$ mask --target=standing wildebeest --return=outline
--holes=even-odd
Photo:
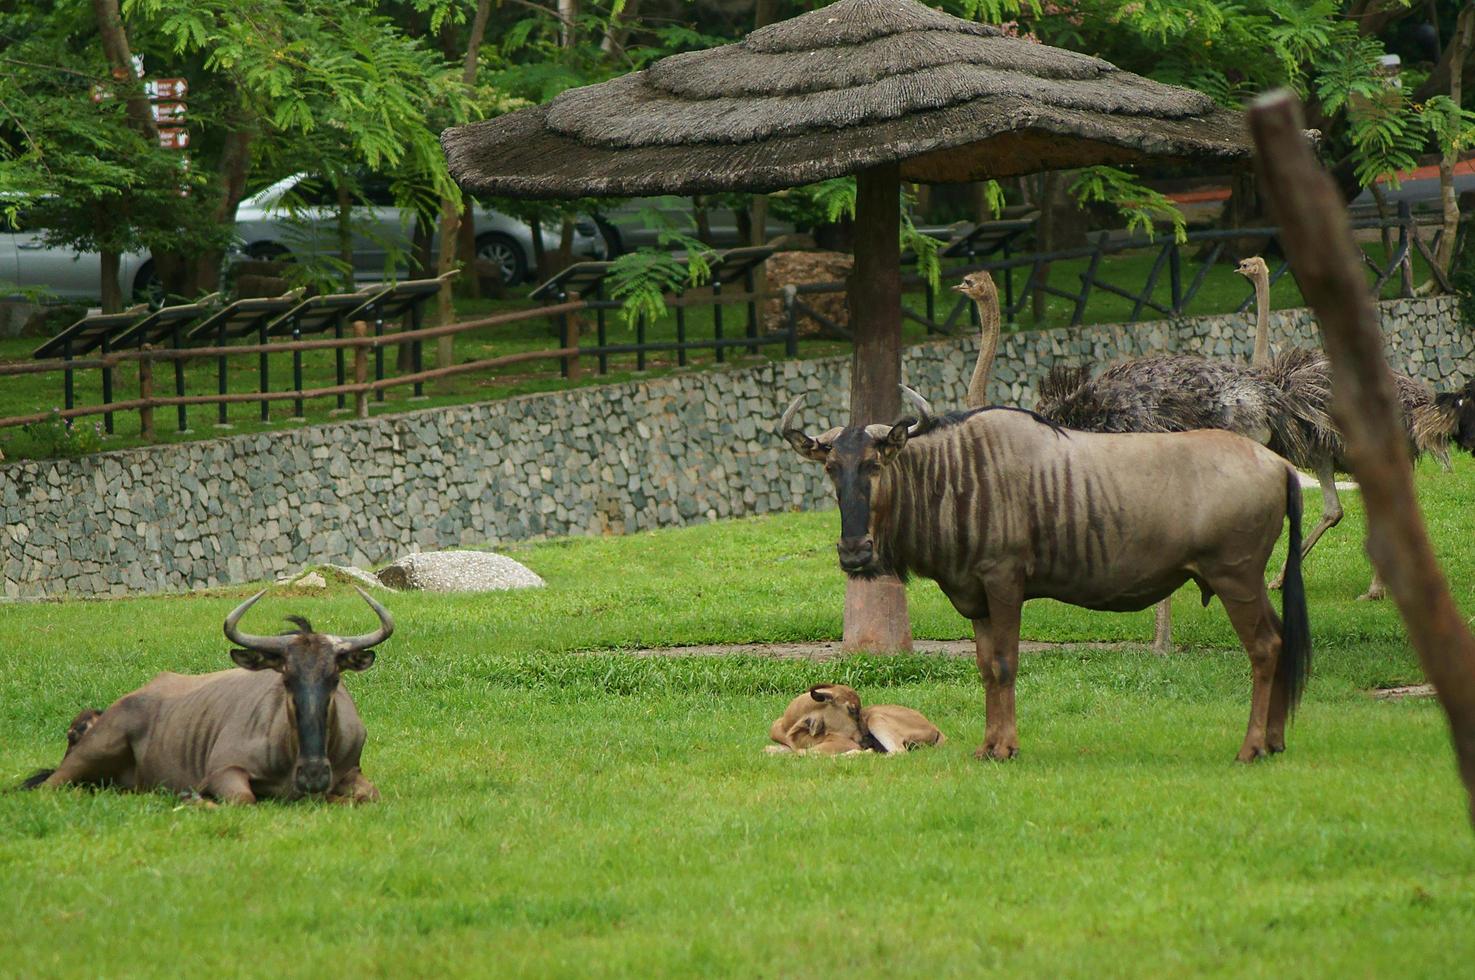
[[[841,516],[840,567],[851,577],[918,573],[935,580],[959,612],[973,621],[978,666],[986,689],[986,733],[978,757],[1009,758],[1018,752],[1014,694],[1022,603],[1043,596],[1088,608],[1118,611],[1145,609],[1193,578],[1206,598],[1218,594],[1251,661],[1253,681],[1249,725],[1238,758],[1246,762],[1285,748],[1285,724],[1301,693],[1309,668],[1311,648],[1300,566],[1301,495],[1296,472],[1273,452],[1243,437],[1218,430],[1168,434],[1102,434],[1065,430],[1034,414],[1017,409],[985,408],[935,417],[921,396],[904,389],[922,416],[887,425],[837,427],[814,439],[791,425],[803,396],[784,411],[779,430],[800,455],[823,463],[835,487]],[[1291,554],[1284,595],[1284,625],[1269,604],[1264,569],[1287,516]]]
[[[336,801],[366,802],[378,799],[378,792],[358,768],[365,735],[351,696],[339,683],[341,670],[365,671],[376,659],[372,647],[386,640],[395,628],[390,614],[362,589],[358,590],[380,619],[380,627],[372,633],[344,638],[313,631],[306,619],[291,617],[297,630],[273,637],[239,633],[237,623],[266,590],[241,603],[224,621],[224,634],[241,648],[230,651],[239,668],[202,675],[159,674],[145,686],[117,700],[100,716],[73,722],[82,732],[54,771],[38,773],[26,786],[54,787],[68,784],[113,785],[130,790],[168,789],[195,792],[227,802],[252,803],[263,797],[286,799],[325,793]]]

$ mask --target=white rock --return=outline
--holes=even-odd
[[[442,592],[481,592],[544,586],[544,581],[529,569],[517,562],[504,556],[488,552],[454,550],[410,554],[377,572],[380,584],[396,589]]]

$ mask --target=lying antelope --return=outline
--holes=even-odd
[[[1301,492],[1295,470],[1269,450],[1241,436],[1213,429],[1171,434],[1101,434],[1065,430],[1032,413],[1015,409],[983,408],[936,417],[921,395],[903,389],[921,419],[904,418],[893,425],[849,426],[811,437],[792,424],[803,396],[793,400],[779,422],[780,431],[802,457],[823,463],[836,489],[841,521],[839,565],[851,577],[917,573],[936,580],[956,609],[973,622],[978,667],[986,689],[986,732],[976,756],[1005,760],[1018,753],[1014,695],[1022,603],[1043,596],[1091,609],[1122,611],[1148,608],[1193,578],[1205,598],[1218,595],[1251,661],[1253,684],[1249,724],[1238,758],[1246,762],[1284,749],[1286,720],[1301,696],[1312,650],[1300,565]],[[1264,569],[1286,518],[1290,524],[1283,624],[1269,604]]]
[[[922,745],[942,745],[947,739],[925,716],[911,708],[898,705],[875,705],[863,708],[857,692],[845,685],[822,683],[793,699],[782,716],[772,724],[769,734],[775,745],[767,747],[769,752],[836,754],[873,750],[885,753],[903,752]]]
[[[26,787],[55,787],[68,784],[107,785],[140,792],[162,787],[179,792],[193,791],[229,803],[253,803],[259,798],[291,799],[324,793],[334,801],[365,802],[378,799],[377,790],[358,768],[365,735],[351,695],[340,684],[340,672],[367,670],[375,660],[374,646],[389,638],[394,627],[390,613],[360,588],[360,593],[379,618],[379,629],[359,636],[341,637],[315,632],[305,618],[291,617],[297,630],[273,637],[240,633],[236,625],[265,590],[240,604],[224,621],[224,635],[241,648],[230,651],[239,668],[202,675],[160,674],[143,687],[117,700],[105,712],[85,711],[72,724],[67,752],[55,771],[43,771],[26,782]]]

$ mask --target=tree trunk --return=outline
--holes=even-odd
[[[578,0],[557,0],[557,8],[560,25],[560,47],[567,49],[574,47],[575,39],[576,21],[579,14]]]
[[[100,283],[101,305],[102,313],[117,313],[123,310],[123,300],[119,277],[120,269],[120,253],[105,249],[100,252]]]
[[[459,200],[450,197],[443,199],[439,231],[439,249],[436,273],[440,277],[455,268],[457,236],[460,219]],[[443,325],[454,323],[453,286],[449,280],[444,280],[437,295],[437,323]],[[453,363],[453,337],[448,335],[437,338],[437,367],[445,367]]]
[[[1367,552],[1385,581],[1406,625],[1410,639],[1446,713],[1461,777],[1467,791],[1467,815],[1475,823],[1475,643],[1435,558],[1414,492],[1398,398],[1385,359],[1378,312],[1369,292],[1346,213],[1328,176],[1318,167],[1301,133],[1304,123],[1294,97],[1284,92],[1261,98],[1251,110],[1250,121],[1265,190],[1282,231],[1281,239],[1298,283],[1320,326],[1332,368],[1333,414],[1347,443],[1348,461],[1359,482],[1368,520]]]
[[[239,201],[244,197],[246,182],[250,169],[256,132],[253,116],[243,106],[236,111],[246,119],[242,123],[238,118],[237,128],[227,131],[220,165],[221,183],[220,196],[213,214],[214,221],[220,225],[233,226]],[[214,292],[219,286],[220,273],[224,252],[212,248],[194,259],[194,273],[183,289],[170,291],[186,296],[196,292]]]
[[[692,210],[696,236],[699,241],[710,247],[713,243],[709,212],[704,198],[700,195],[692,196]]]
[[[560,244],[557,256],[557,269],[553,270],[554,275],[571,265],[573,260],[572,252],[575,229],[575,222],[572,215],[566,214],[561,220]]]
[[[1036,228],[1038,247],[1041,252],[1047,253],[1055,249],[1059,223],[1061,219],[1059,202],[1062,186],[1061,173],[1052,170],[1042,176],[1037,205],[1041,212]],[[1047,305],[1049,296],[1040,286],[1048,280],[1049,263],[1040,265],[1038,280],[1032,294],[1032,312],[1036,328],[1043,326],[1048,315]]]
[[[550,277],[548,270],[548,261],[539,214],[535,212],[528,220],[531,235],[533,251],[533,264],[537,281],[543,281]]]
[[[460,286],[464,295],[475,298],[480,296],[479,281],[475,268],[476,256],[474,210],[474,201],[470,195],[463,193],[461,197],[462,210],[459,220],[457,242],[463,269]],[[469,90],[474,87],[479,59],[479,51],[483,41],[490,14],[492,0],[478,0],[477,8],[470,28],[463,62],[462,83]],[[443,351],[448,359],[450,354],[450,338],[446,337],[438,345],[438,353]],[[443,303],[449,302],[449,289],[443,288]],[[447,358],[441,365],[449,363]]]
[[[458,287],[464,297],[474,299],[481,299],[480,276],[477,269],[476,236],[474,201],[470,194],[463,194],[463,209],[462,209],[458,232],[458,255],[464,273],[459,279]]]
[[[854,263],[848,297],[855,347],[852,361],[850,421],[852,425],[893,422],[899,414],[901,320],[899,166],[887,163],[862,172],[857,177]],[[904,585],[890,576],[871,580],[847,578],[843,648],[846,652],[886,652],[911,651],[912,641]]]
[[[642,0],[626,0],[623,11],[618,18],[612,18],[600,46],[602,54],[608,59],[623,54],[630,32],[630,24],[638,20]]]
[[[1453,170],[1458,157],[1458,150],[1453,145],[1440,157],[1440,178],[1444,233],[1435,257],[1442,272],[1449,272],[1454,253],[1454,247],[1459,228],[1459,211],[1454,182]],[[1454,64],[1463,64],[1465,53],[1471,45],[1472,32],[1475,28],[1475,4],[1468,4],[1461,9],[1449,46]],[[1456,107],[1461,106],[1463,83],[1462,72],[1450,72],[1450,99]]]

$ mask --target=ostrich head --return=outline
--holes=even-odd
[[[967,275],[952,289],[976,301],[987,302],[996,300],[997,290],[990,274],[986,271],[977,271]]]
[[[1268,277],[1269,273],[1268,266],[1260,256],[1251,256],[1240,261],[1235,271],[1239,274],[1253,280],[1258,277]]]

